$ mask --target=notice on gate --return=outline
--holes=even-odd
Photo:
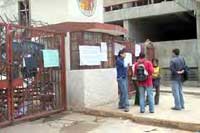
[[[108,61],[107,48],[107,43],[105,42],[101,42],[101,61]]]
[[[100,47],[98,46],[79,46],[80,60],[80,64],[81,66],[85,65],[90,66],[100,65],[101,63],[101,54]]]
[[[59,51],[57,50],[42,50],[43,54],[44,67],[46,68],[55,67],[59,67]]]
[[[130,53],[126,53],[126,56],[124,60],[124,65],[125,67],[132,66],[132,54]]]
[[[137,44],[135,46],[135,56],[138,57],[141,51],[141,45]]]

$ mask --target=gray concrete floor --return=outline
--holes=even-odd
[[[128,120],[109,118],[105,118],[80,114],[76,113],[65,112],[60,114],[54,115],[47,118],[42,118],[38,120],[26,122],[19,124],[0,129],[0,133],[143,133],[147,132],[158,133],[190,133],[186,131],[172,129],[168,128],[162,128],[160,127],[143,125],[134,123]],[[185,109],[181,111],[174,111],[170,109],[173,105],[173,99],[172,94],[168,93],[161,93],[160,100],[160,104],[155,107],[155,113],[151,115],[148,111],[148,107],[146,108],[146,112],[143,114],[139,113],[139,106],[133,106],[134,98],[129,101],[132,105],[129,114],[136,116],[158,119],[176,121],[195,123],[200,124],[200,110],[199,106],[200,100],[200,95],[184,95],[185,99]],[[122,110],[117,109],[117,100],[116,102],[108,104],[102,106],[92,107],[96,109],[116,112],[122,112]],[[164,89],[169,90],[169,86],[168,88],[161,87]]]
[[[23,123],[11,126],[1,129],[0,128],[0,133],[143,133],[147,132],[158,133],[188,133],[190,132],[178,130],[166,128],[162,128],[153,126],[142,125],[134,123],[128,120],[117,119],[111,118],[106,118],[91,116],[75,113],[63,113],[61,114],[55,115],[47,118],[43,118],[35,121]]]
[[[185,103],[185,109],[180,111],[177,111],[171,110],[171,106],[172,108],[174,106],[174,102],[172,94],[168,93],[161,93],[159,105],[156,105],[155,108],[155,113],[153,114],[149,113],[149,109],[148,105],[146,108],[146,112],[143,114],[142,115],[139,111],[139,106],[137,106],[133,105],[134,101],[134,98],[130,99],[131,106],[130,108],[130,112],[126,113],[128,114],[131,114],[135,116],[151,118],[156,119],[167,120],[184,122],[195,123],[200,124],[200,110],[199,106],[200,100],[200,95],[184,95]],[[99,110],[103,110],[115,112],[120,112],[124,110],[120,110],[116,108],[118,108],[118,102],[116,101],[115,103],[111,103],[106,105],[95,107],[94,108]]]

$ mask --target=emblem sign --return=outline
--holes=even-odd
[[[79,8],[84,15],[89,17],[94,15],[96,9],[97,1],[98,0],[77,0]]]

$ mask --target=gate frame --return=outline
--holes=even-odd
[[[35,119],[37,119],[41,117],[45,117],[50,115],[53,114],[59,113],[67,110],[67,93],[66,74],[66,70],[65,47],[65,41],[66,33],[62,32],[58,32],[53,30],[41,29],[39,28],[29,27],[18,25],[3,23],[0,22],[0,26],[4,26],[6,29],[6,53],[7,57],[6,64],[6,69],[8,73],[8,80],[7,78],[8,84],[8,89],[7,87],[8,93],[8,99],[7,97],[8,103],[8,120],[4,121],[0,123],[0,128],[3,127],[10,125],[17,122],[25,121]],[[44,111],[26,116],[22,117],[23,118],[14,119],[14,111],[13,96],[13,92],[12,81],[13,83],[12,74],[12,62],[13,64],[12,57],[12,53],[13,55],[12,48],[12,30],[13,28],[33,30],[34,31],[42,32],[46,33],[50,33],[54,35],[59,35],[61,38],[60,49],[61,67],[61,82],[60,80],[61,91],[60,93],[62,97],[61,100],[61,107],[58,109],[50,111]]]

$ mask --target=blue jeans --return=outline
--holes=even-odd
[[[139,86],[139,90],[140,104],[140,112],[145,112],[145,104],[146,106],[145,101],[145,89],[147,91],[147,95],[149,104],[149,110],[150,112],[154,112],[154,102],[153,91],[153,87],[145,87]]]
[[[184,101],[182,87],[182,82],[180,81],[174,81],[176,80],[172,81],[172,92],[174,99],[175,108],[177,109],[181,109],[184,108]]]
[[[120,98],[119,103],[119,107],[122,108],[128,108],[129,107],[128,94],[128,83],[127,78],[119,78],[117,79],[118,85]]]

